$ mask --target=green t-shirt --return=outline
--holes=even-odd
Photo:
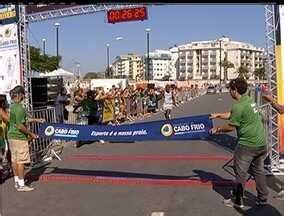
[[[82,103],[83,111],[88,112],[89,115],[92,116],[96,116],[97,114],[97,105],[96,101],[90,99],[86,99],[82,101]]]
[[[235,126],[237,129],[238,140],[239,144],[250,147],[260,147],[266,145],[265,130],[263,126],[262,120],[255,103],[248,95],[243,95],[238,102],[234,103],[232,107],[230,118],[230,124]]]
[[[18,103],[13,103],[10,107],[10,115],[9,122],[10,126],[8,132],[8,137],[9,139],[22,140],[27,140],[28,136],[20,131],[16,126],[20,124],[24,124],[26,123],[26,119],[27,117],[26,112],[22,105]]]

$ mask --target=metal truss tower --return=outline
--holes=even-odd
[[[26,10],[25,5],[19,5],[19,20],[18,25],[19,39],[20,59],[20,68],[22,79],[22,84],[25,88],[26,95],[25,96],[25,106],[28,111],[31,111],[32,107],[32,101],[30,75],[29,64],[30,66],[30,60],[28,52],[29,51],[28,46],[28,40],[27,33],[28,35],[27,28],[28,22],[26,18]]]
[[[277,96],[277,82],[276,59],[275,53],[276,43],[276,32],[277,22],[275,14],[275,5],[265,5],[265,23],[266,31],[267,61],[266,70],[268,79],[269,89],[275,99]],[[280,162],[279,141],[278,134],[279,130],[278,121],[278,114],[276,110],[271,106],[269,106],[268,119],[269,119],[268,132],[268,142],[270,145],[270,171],[274,174],[284,174],[280,169]]]

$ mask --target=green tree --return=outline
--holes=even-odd
[[[243,78],[249,79],[247,78],[249,78],[249,74],[247,73],[249,73],[249,69],[245,66],[240,66],[237,71],[238,75],[238,77]]]
[[[231,62],[227,60],[227,55],[222,62],[221,60],[221,67],[225,68],[224,69],[224,77],[225,81],[228,80],[228,69],[233,68],[234,68],[234,64]]]
[[[255,69],[254,74],[259,80],[263,80],[265,77],[265,71],[264,67],[259,68]]]
[[[87,73],[84,77],[83,79],[85,80],[92,79],[96,79],[100,78],[98,74],[93,72],[89,72],[91,73]]]
[[[40,52],[40,49],[32,46],[30,46],[30,57],[31,69],[35,71],[42,72],[50,72],[57,69],[57,66],[61,60],[61,59],[60,55],[58,58],[55,56],[46,55],[42,55]]]

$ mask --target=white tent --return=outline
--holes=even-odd
[[[58,69],[48,73],[40,74],[41,77],[50,77],[57,76],[70,77],[74,77],[74,74],[71,72],[65,70],[61,68]]]

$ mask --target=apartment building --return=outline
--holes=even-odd
[[[149,75],[151,80],[161,80],[166,79],[164,78],[168,76],[169,80],[175,80],[177,75],[172,73],[172,55],[171,51],[167,50],[155,50],[154,52],[150,52],[149,55]],[[144,67],[147,74],[147,65],[146,67],[147,59],[147,55],[145,55],[144,58]],[[146,73],[145,75],[146,79],[148,76]]]
[[[138,55],[131,53],[129,53],[129,54],[117,56],[113,63],[112,62],[113,77],[118,78],[128,78],[132,80],[141,80],[143,77],[144,71],[142,57],[141,57]]]
[[[222,66],[220,69],[220,60],[223,61],[225,57],[230,62],[234,64],[234,68],[228,69],[227,78],[230,79],[236,78],[238,75],[237,71],[240,66],[244,66],[248,68],[249,72],[249,78],[254,79],[253,73],[255,69],[263,67],[264,57],[264,48],[258,48],[248,43],[233,41],[227,37],[223,37],[218,39],[210,41],[204,41],[192,42],[188,44],[178,46],[179,65],[178,74],[178,79],[183,80],[193,79],[198,80],[209,80],[220,79],[220,73],[221,75],[221,79],[224,79],[224,69]]]

